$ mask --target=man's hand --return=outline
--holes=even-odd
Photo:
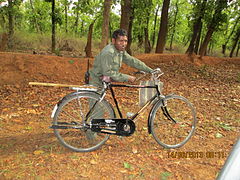
[[[129,81],[130,82],[134,82],[136,79],[137,78],[133,76],[129,76],[128,82]]]

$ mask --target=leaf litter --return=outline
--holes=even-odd
[[[185,55],[172,55],[144,54],[137,57],[153,68],[160,67],[165,73],[161,79],[164,83],[164,94],[173,93],[185,96],[196,106],[198,122],[196,133],[186,145],[179,149],[169,150],[163,148],[156,143],[152,136],[147,133],[147,121],[148,115],[146,111],[138,117],[136,122],[137,130],[131,137],[123,138],[112,136],[109,141],[98,150],[90,153],[76,153],[68,150],[60,145],[49,126],[52,121],[50,117],[54,105],[65,95],[71,92],[71,90],[62,88],[37,87],[29,86],[28,81],[48,82],[67,84],[83,84],[87,63],[86,58],[71,58],[52,56],[44,56],[15,53],[0,53],[0,66],[5,68],[0,69],[0,147],[0,179],[59,179],[59,173],[62,179],[94,179],[98,177],[102,179],[114,178],[119,179],[157,179],[161,178],[168,179],[215,179],[235,142],[239,136],[240,122],[239,104],[240,100],[240,83],[239,78],[240,62],[239,58],[232,59],[226,58],[204,57],[203,60],[193,59]],[[138,91],[134,89],[115,90],[125,116],[127,112],[135,112],[138,107]],[[206,154],[208,152],[222,152],[226,155],[221,158],[175,158],[169,157],[169,152],[198,152]],[[122,72],[130,74],[134,69],[123,65]],[[11,66],[16,66],[15,71],[7,68]],[[17,68],[19,63],[22,68]],[[94,59],[90,59],[91,65]]]

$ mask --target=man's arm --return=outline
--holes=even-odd
[[[118,70],[114,69],[113,57],[112,54],[108,53],[106,54],[105,54],[101,57],[101,61],[100,61],[102,69],[102,71],[103,75],[108,76],[109,76],[115,81],[123,82],[130,81],[132,76],[126,75],[128,74],[119,73]]]
[[[138,59],[131,56],[126,52],[125,51],[123,58],[123,62],[128,65],[134,68],[147,72],[152,72],[150,71],[154,70],[149,67],[143,62],[139,60]]]

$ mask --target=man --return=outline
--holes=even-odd
[[[125,74],[119,72],[119,70],[122,64],[122,62],[134,68],[141,70],[141,71],[150,72],[152,71],[152,69],[139,60],[129,55],[125,50],[128,40],[127,33],[126,31],[122,29],[117,29],[119,30],[114,31],[112,37],[112,43],[108,45],[104,48],[102,50],[96,57],[94,61],[93,67],[90,71],[90,84],[100,87],[102,86],[102,80],[103,76],[105,76],[109,77],[112,81],[125,82],[129,81],[130,82],[134,82],[136,78],[136,77]]]

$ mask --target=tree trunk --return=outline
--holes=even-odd
[[[36,14],[33,4],[32,0],[30,0],[30,5],[32,9],[33,16],[36,29],[37,33],[41,32],[40,31],[40,30],[37,18],[36,19]]]
[[[109,31],[109,27],[110,15],[112,0],[105,0],[104,3],[103,19],[102,30],[102,38],[100,46],[101,49],[105,47],[108,43]]]
[[[144,27],[145,41],[145,53],[150,53],[151,51],[151,47],[149,39],[148,30],[147,26],[145,29]]]
[[[55,0],[52,0],[52,53],[55,53],[56,44],[55,35],[55,23],[56,25],[55,20]]]
[[[78,0],[77,6],[76,9],[77,9],[75,22],[74,25],[76,35],[78,31],[79,19],[79,9],[78,11],[80,4],[81,0]]]
[[[13,15],[13,4],[12,0],[8,0],[8,17],[9,23],[8,38],[8,48],[11,49],[13,48],[13,40],[14,30]]]
[[[200,57],[200,58],[205,55],[207,48],[209,42],[211,38],[213,33],[218,26],[221,20],[221,18],[220,18],[222,15],[222,10],[226,8],[227,6],[227,1],[225,0],[219,0],[216,6],[215,11],[215,12],[212,19],[208,29],[208,31],[206,35],[202,45],[201,45],[199,53]]]
[[[202,21],[200,24],[199,30],[196,41],[194,49],[194,53],[197,54],[198,54],[200,44],[202,31]]]
[[[159,31],[157,44],[156,49],[156,53],[163,53],[166,41],[168,28],[168,12],[170,1],[171,0],[164,0],[162,9],[161,18],[160,29]]]
[[[130,18],[132,15],[132,4],[131,0],[122,0],[121,5],[121,14],[120,27],[121,29],[125,29],[128,33],[129,29]]]
[[[236,20],[236,22],[235,22],[231,32],[227,38],[227,39],[223,45],[222,46],[222,52],[225,56],[225,50],[226,52],[227,45],[235,30],[235,27],[236,29],[238,22],[239,24],[240,17],[240,15]]]
[[[236,53],[236,57],[238,57],[238,55],[240,47],[240,41],[239,41]]]
[[[186,52],[186,54],[187,54],[191,55],[194,51],[196,52],[198,48],[199,47],[195,48],[197,47],[195,46],[199,46],[200,36],[200,31],[202,27],[202,19],[204,15],[206,4],[206,0],[205,0],[201,3],[201,7],[198,18],[197,19],[193,26],[193,34],[188,48]]]
[[[178,9],[179,11],[178,6],[179,0],[177,0],[175,6],[176,6],[176,10],[174,16],[174,17],[173,32],[172,32],[170,40],[170,50],[171,52],[173,48],[172,47],[174,37],[175,33],[176,25],[176,21],[178,13]]]
[[[95,21],[94,22],[90,24],[89,28],[88,35],[87,43],[85,49],[86,57],[93,57],[92,52],[92,38],[93,28]]]
[[[121,15],[120,24],[120,28],[126,30],[128,33],[128,43],[126,49],[126,51],[130,54],[132,54],[131,50],[132,36],[132,26],[134,17],[133,12],[134,10],[132,6],[132,0],[122,0],[121,5]]]
[[[153,48],[155,44],[156,32],[156,28],[157,22],[158,12],[160,8],[160,7],[158,4],[155,14],[154,21],[154,25],[152,39],[152,48]]]
[[[236,33],[236,35],[234,39],[234,43],[232,49],[230,53],[230,57],[233,57],[233,54],[236,47],[239,41],[240,37],[240,28],[239,28]]]
[[[68,1],[66,0],[64,2],[65,19],[65,32],[68,33]]]
[[[133,6],[131,12],[132,12],[130,18],[129,22],[128,35],[128,43],[126,49],[127,52],[131,55],[132,55],[131,47],[132,41],[132,29],[134,17],[134,12],[133,14],[134,11]]]
[[[199,51],[200,57],[204,56],[206,53],[207,47],[210,40],[214,31],[214,30],[212,27],[211,29],[209,28],[204,40],[201,46]]]

